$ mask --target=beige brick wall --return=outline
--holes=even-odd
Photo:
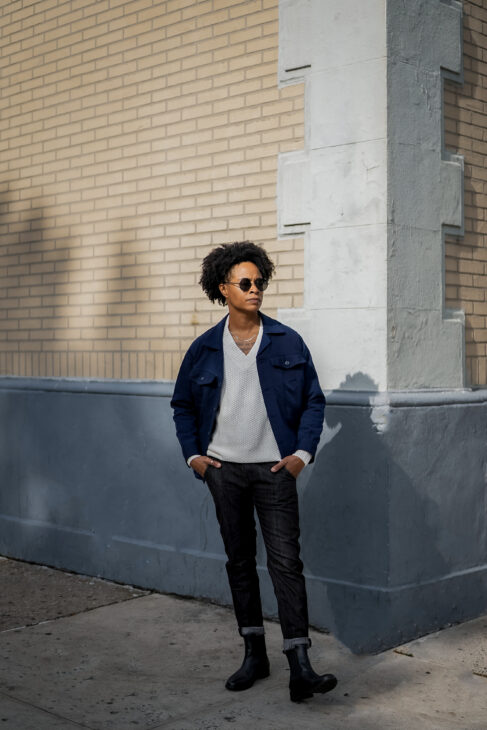
[[[206,301],[198,286],[199,262],[213,245],[247,238],[264,244],[278,266],[278,275],[266,293],[266,312],[274,316],[278,307],[302,306],[303,240],[276,241],[276,170],[278,153],[303,147],[303,86],[277,87],[278,0],[40,0],[34,3],[15,0],[0,5],[1,100],[0,108],[0,374],[130,378],[174,378],[182,355],[194,337],[222,316],[225,310]]]
[[[487,3],[483,0],[464,0],[464,70],[465,82],[463,86],[449,82],[445,82],[445,143],[448,148],[465,156],[465,236],[461,238],[448,238],[446,244],[446,306],[465,310],[467,371],[469,383],[473,385],[487,385]]]

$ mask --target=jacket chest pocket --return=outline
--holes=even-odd
[[[287,356],[284,355],[272,358],[270,361],[272,368],[273,382],[279,398],[285,398],[286,403],[293,407],[300,405],[301,403],[305,374],[306,359],[301,355],[293,355]]]
[[[199,369],[195,369],[190,373],[191,391],[196,402],[201,403],[211,398],[214,393],[218,383],[216,374],[212,373],[211,371]]]

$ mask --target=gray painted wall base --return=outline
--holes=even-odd
[[[377,393],[336,392],[329,394],[325,430],[315,463],[304,470],[299,482],[303,559],[308,586],[311,623],[318,628],[328,628],[355,652],[375,652],[444,626],[487,612],[486,428],[487,394],[486,390]],[[136,383],[2,378],[0,386],[0,554],[182,595],[198,596],[230,604],[223,549],[209,493],[184,464],[175,436],[169,403],[172,386],[168,383]],[[260,568],[265,614],[276,616],[276,606],[267,570]],[[259,565],[265,566],[265,552],[259,542]]]

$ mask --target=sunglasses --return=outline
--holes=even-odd
[[[237,286],[244,292],[248,292],[252,285],[252,281],[248,278],[243,278],[238,282],[232,282],[228,281],[224,283]],[[268,281],[262,278],[256,278],[253,282],[258,291],[265,291],[268,286]]]

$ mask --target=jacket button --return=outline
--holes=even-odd
[[[204,380],[204,376],[201,376],[200,379],[202,382]]]
[[[290,363],[287,359],[284,364],[286,365],[284,366],[289,366]]]

